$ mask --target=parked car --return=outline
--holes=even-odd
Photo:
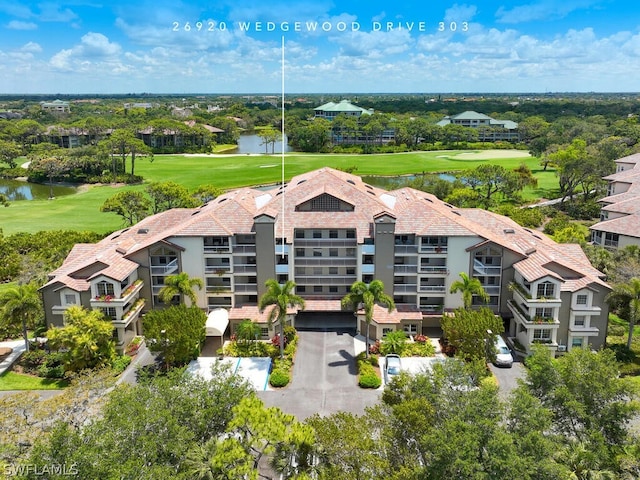
[[[508,347],[504,340],[500,335],[495,335],[495,348],[496,352],[495,357],[493,363],[497,366],[513,367],[512,366],[514,359],[511,351]]]
[[[401,362],[399,355],[395,354],[389,354],[385,356],[384,375],[385,379],[385,383],[389,383],[393,377],[399,375],[402,369]]]

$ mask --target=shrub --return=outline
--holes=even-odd
[[[381,345],[379,340],[375,340],[377,341],[375,343],[370,345],[369,348],[369,353],[375,355],[381,354],[380,353]]]
[[[435,355],[435,348],[431,342],[417,342],[413,343],[407,343],[404,350],[403,354],[406,356],[410,356],[429,357]]]
[[[361,375],[359,381],[359,386],[363,388],[367,388],[376,389],[381,386],[381,379],[374,373],[370,373],[365,375]]]
[[[118,374],[122,373],[131,362],[132,358],[127,355],[123,355],[116,357],[113,361],[111,365],[114,373]]]
[[[269,380],[270,385],[276,388],[280,388],[285,386],[289,383],[290,379],[289,378],[289,374],[285,371],[281,369],[274,369],[271,374]]]
[[[41,365],[37,368],[37,372],[38,376],[45,378],[63,378],[65,373],[64,363],[64,354],[56,352],[54,353],[45,354],[44,360]]]
[[[18,364],[23,367],[25,373],[38,374],[38,369],[45,363],[47,355],[46,351],[42,350],[32,350],[23,353],[19,360]]]
[[[627,332],[628,329],[623,326],[610,324],[608,328],[608,335],[611,336],[624,336]]]

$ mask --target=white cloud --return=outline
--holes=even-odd
[[[41,20],[47,22],[69,22],[78,19],[78,15],[68,8],[62,10],[58,3],[46,2],[39,4],[40,10],[38,17]]]
[[[15,20],[11,20],[7,25],[7,28],[11,30],[35,30],[38,28],[37,24],[36,24],[32,22],[27,22]]]
[[[20,48],[20,51],[25,52],[34,53],[38,53],[42,52],[42,48],[38,43],[32,42],[28,42]]]
[[[559,2],[554,0],[540,0],[539,2],[516,6],[511,9],[500,7],[496,13],[496,21],[499,23],[510,23],[514,24],[542,20],[546,21],[563,18],[574,11],[589,8],[598,5],[603,0],[564,0]]]

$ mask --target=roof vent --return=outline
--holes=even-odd
[[[433,203],[433,200],[427,197],[424,197],[425,200],[431,203]]]
[[[349,183],[355,186],[356,185],[354,181],[350,179],[346,180],[347,182],[348,183]]]
[[[296,184],[299,185],[307,181],[306,179],[303,179],[301,180]]]
[[[150,231],[149,230],[148,228],[142,228],[138,229],[137,233],[140,234],[146,234]]]
[[[122,248],[123,247],[118,247],[117,249],[116,247],[116,252],[122,255],[124,255],[126,253],[126,249]]]
[[[515,234],[515,230],[512,228],[507,228],[502,231],[506,234]]]
[[[445,203],[443,204],[449,208],[453,209],[454,208],[453,205],[452,205],[448,203]]]
[[[536,252],[537,251],[536,248],[530,247],[532,248],[528,248],[525,252],[526,255],[530,255]]]
[[[222,203],[228,199],[226,198],[221,198],[218,202],[218,203]]]

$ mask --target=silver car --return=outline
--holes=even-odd
[[[389,354],[385,356],[384,374],[385,378],[385,383],[389,383],[393,377],[399,375],[402,369],[401,362],[399,355],[395,354]]]
[[[500,366],[511,367],[514,361],[511,350],[510,350],[501,336],[497,335],[496,334],[495,345],[496,352],[494,362],[495,366]]]

